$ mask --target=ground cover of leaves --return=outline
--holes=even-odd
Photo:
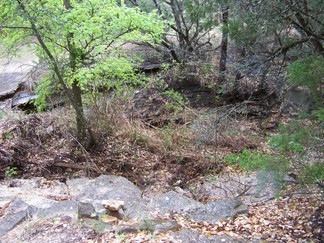
[[[205,147],[199,147],[177,144],[177,150],[164,150],[158,143],[153,145],[151,136],[146,136],[125,139],[122,135],[107,139],[100,149],[90,153],[76,147],[77,143],[73,134],[66,134],[59,127],[66,127],[66,120],[55,120],[56,115],[52,113],[50,118],[43,115],[32,115],[26,118],[2,123],[0,127],[0,154],[2,162],[0,169],[3,173],[8,166],[13,167],[18,167],[18,176],[25,178],[36,176],[44,176],[50,179],[64,180],[71,177],[88,175],[95,176],[101,173],[108,173],[126,177],[145,191],[150,189],[156,193],[172,189],[174,186],[186,188],[188,182],[208,174],[217,174],[224,169],[225,165],[216,160],[226,153],[235,152],[262,144],[260,140],[255,141],[245,136],[230,136],[222,134],[213,141],[222,138],[221,144],[212,143]],[[308,194],[294,195],[295,190],[291,188],[290,195],[258,205],[250,205],[247,214],[239,215],[232,219],[213,224],[205,222],[194,222],[182,215],[170,215],[170,218],[174,219],[185,228],[189,228],[209,236],[216,235],[227,235],[247,241],[254,239],[279,242],[321,242],[324,227],[322,194],[317,191],[310,190]],[[44,239],[52,232],[69,232],[73,235],[79,235],[78,242],[171,242],[172,238],[167,234],[153,235],[149,232],[141,232],[134,234],[126,234],[121,236],[112,231],[100,232],[96,229],[76,227],[68,223],[54,222],[48,222],[38,227],[35,234]],[[240,121],[238,128],[244,130],[260,132],[254,121]],[[216,132],[222,131],[223,127],[218,127]],[[209,148],[217,146],[217,151]],[[175,140],[180,139],[179,135]],[[47,227],[42,231],[42,227]]]
[[[323,242],[324,218],[323,213],[324,205],[321,192],[314,189],[314,193],[305,195],[303,194],[293,194],[276,199],[262,204],[250,206],[247,214],[240,214],[231,219],[224,219],[217,223],[197,222],[192,221],[185,215],[181,215],[174,213],[167,215],[164,219],[174,220],[185,229],[190,229],[205,235],[208,237],[215,236],[228,236],[246,242],[258,240],[262,242]],[[54,220],[46,219],[41,219],[36,223],[28,225],[17,231],[11,232],[5,237],[6,242],[12,242],[22,240],[25,242],[40,242],[46,239],[56,242],[123,242],[182,242],[174,238],[174,232],[153,233],[149,230],[143,230],[132,233],[119,233],[112,229],[112,226],[97,223],[93,224],[86,224],[81,221],[77,223],[71,223],[68,217]],[[120,226],[126,226],[142,222],[126,221],[119,220],[113,224]]]

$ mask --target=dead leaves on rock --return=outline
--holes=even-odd
[[[195,222],[185,223],[186,226],[202,232],[207,235],[227,235],[247,240],[259,239],[260,240],[280,242],[299,242],[303,240],[315,242],[320,242],[323,234],[324,226],[324,218],[323,214],[324,204],[321,195],[313,195],[311,196],[296,196],[279,199],[269,203],[250,207],[247,215],[241,215],[229,220],[224,220],[215,224],[204,222]]]

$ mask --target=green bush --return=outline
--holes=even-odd
[[[270,155],[271,154],[265,154],[252,152],[246,149],[241,152],[242,153],[236,154],[232,154],[228,156],[227,156],[222,160],[225,162],[229,162],[230,165],[237,165],[246,171],[264,170],[279,171],[287,172],[290,167],[288,162],[283,157]]]
[[[324,75],[324,58],[321,56],[313,56],[305,58],[304,60],[297,61],[293,63],[289,66],[289,74],[287,82],[296,85],[308,88],[313,95],[315,103],[320,107],[323,106],[323,91],[321,87],[324,81],[323,79]]]
[[[187,101],[186,101],[185,97],[178,92],[171,89],[170,90],[164,91],[162,94],[167,96],[170,100],[167,105],[167,108],[176,113],[177,113],[183,110],[183,108],[187,105]]]
[[[269,143],[272,147],[277,149],[282,152],[287,153],[291,152],[296,153],[305,154],[305,147],[316,143],[316,136],[314,136],[313,132],[310,127],[306,127],[298,121],[293,121],[286,126],[281,126],[279,129],[279,134],[271,136]]]
[[[313,184],[316,183],[317,180],[323,181],[324,179],[324,164],[316,163],[312,163],[314,164],[307,165],[302,169],[300,179],[301,181],[309,184]]]
[[[282,156],[276,156],[268,154],[256,153],[248,150],[244,150],[239,154],[233,154],[225,157],[223,161],[227,162],[231,165],[237,165],[246,171],[258,171],[257,177],[259,182],[259,190],[263,190],[267,185],[272,185],[274,189],[278,192],[279,190],[283,188],[286,183],[284,178],[287,173],[291,167],[290,163]]]

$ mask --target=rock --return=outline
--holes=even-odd
[[[22,72],[5,72],[1,73],[0,71],[0,98],[1,100],[12,97],[18,89],[23,81],[23,80],[26,75],[26,73]]]
[[[181,229],[181,225],[176,222],[177,221],[171,220],[145,220],[140,226],[140,230],[145,230],[150,231],[150,230],[154,232],[155,233],[166,233],[170,231],[174,231],[173,232],[177,231]]]
[[[77,220],[78,216],[79,208],[79,203],[76,201],[65,201],[61,202],[54,203],[48,208],[38,209],[37,216],[44,218],[50,218],[67,216],[71,217],[73,220]]]
[[[284,112],[294,114],[295,112],[296,116],[299,112],[304,112],[309,113],[313,107],[314,105],[314,98],[310,92],[310,91],[304,88],[296,87],[294,87],[287,92],[287,97],[283,108]]]
[[[105,214],[107,215],[104,215],[101,217],[101,221],[105,223],[110,223],[117,222],[118,220],[118,218],[110,215]]]
[[[179,242],[198,243],[218,243],[222,242],[229,243],[236,243],[247,242],[242,240],[231,237],[226,235],[222,236],[208,236],[198,231],[197,231],[190,229],[185,228],[180,231],[172,234],[171,237],[175,242],[181,241]]]
[[[127,234],[138,233],[140,231],[139,227],[135,225],[136,226],[124,226],[120,228],[117,232],[119,233],[117,234]]]
[[[24,107],[32,104],[29,104],[29,102],[35,100],[38,96],[38,95],[32,92],[21,92],[17,94],[12,98],[12,107]]]
[[[3,199],[13,199],[17,196],[27,204],[39,208],[49,208],[52,204],[56,202],[55,198],[60,197],[58,198],[68,197],[68,191],[66,185],[57,181],[47,181],[46,179],[37,177],[39,178],[27,179],[15,179],[8,182],[4,184],[0,184],[0,201]],[[30,193],[31,190],[34,193]]]
[[[116,200],[103,200],[102,203],[105,208],[111,211],[118,211],[123,207],[124,203],[124,201]]]
[[[87,218],[98,219],[98,215],[97,215],[93,206],[91,203],[87,203],[79,202],[78,205],[79,206],[78,210],[78,214],[79,218]]]
[[[95,208],[97,212],[104,212],[107,210],[103,207],[102,202],[104,200],[113,200],[124,201],[124,206],[123,206],[125,214],[129,219],[137,219],[147,217],[149,213],[141,196],[142,191],[126,178],[117,176],[109,175],[103,175],[99,177],[91,180],[85,178],[81,178],[69,180],[66,182],[69,187],[71,196],[81,201],[86,202],[91,202]]]
[[[258,172],[236,174],[234,175],[230,173],[220,176],[206,177],[202,182],[193,184],[190,185],[190,191],[199,198],[199,195],[206,195],[209,202],[220,200],[226,200],[239,197],[245,205],[252,205],[256,203],[261,203],[270,199],[274,195],[275,191],[275,186],[272,181],[268,178],[263,178],[266,176],[263,171]]]
[[[4,235],[15,227],[22,222],[28,217],[33,215],[36,209],[32,207],[27,204],[23,201],[21,199],[17,198],[17,199],[13,200],[7,208],[6,208],[4,216],[0,219],[0,237]]]
[[[122,209],[118,211],[112,211],[108,210],[107,209],[106,214],[117,218],[121,220],[124,218],[125,214],[123,210]]]
[[[194,200],[173,191],[169,191],[156,198],[153,199],[151,203],[152,210],[157,210],[161,216],[165,215],[166,213],[175,212],[179,213],[184,212],[188,212],[194,209],[200,208],[203,205],[199,202]]]
[[[213,223],[215,223],[224,218],[233,217],[239,213],[247,213],[247,206],[243,204],[242,203],[239,199],[231,199],[229,200],[220,200],[213,202],[207,204],[195,210],[190,213],[190,218],[196,221],[203,221]]]

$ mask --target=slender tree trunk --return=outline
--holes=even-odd
[[[241,69],[244,67],[242,67],[244,60],[244,59],[246,55],[246,51],[245,47],[241,48],[240,47],[239,54],[239,63],[238,68],[235,72],[235,78],[233,87],[231,95],[233,99],[236,99],[238,95],[239,91],[240,83],[241,80],[244,76]]]
[[[219,64],[219,68],[218,81],[222,84],[226,82],[226,67],[227,57],[228,37],[228,29],[227,31],[228,24],[229,10],[229,6],[227,5],[222,7],[222,22],[221,20],[223,27],[221,45],[221,55]]]
[[[75,110],[76,114],[77,131],[78,133],[79,139],[83,142],[85,142],[86,148],[88,148],[92,147],[96,143],[91,127],[90,127],[88,122],[85,117],[83,108],[82,93],[81,89],[78,85],[77,79],[76,81],[75,79],[72,84],[72,89],[73,99],[72,104]],[[67,42],[69,51],[70,67],[73,73],[76,69],[76,60],[78,57],[77,51],[71,40],[73,39],[73,33],[69,33],[67,37]],[[70,9],[72,8],[70,0],[64,0],[64,5],[66,9]]]

